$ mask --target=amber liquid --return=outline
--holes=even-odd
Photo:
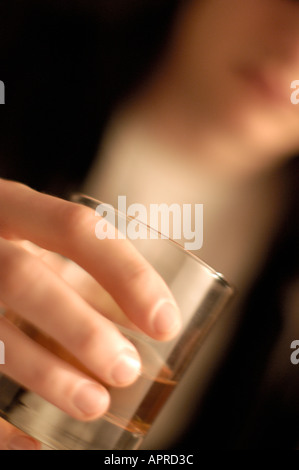
[[[138,379],[131,385],[123,388],[107,387],[111,397],[111,404],[109,410],[101,420],[95,423],[95,433],[105,437],[108,443],[113,442],[114,436],[119,436],[118,442],[120,449],[125,448],[123,443],[129,443],[129,448],[133,448],[135,440],[138,445],[141,437],[146,435],[155,419],[168,399],[175,387],[177,383],[173,378],[173,373],[166,365],[151,345],[140,337],[133,334],[129,339],[135,344],[140,354],[142,362],[142,370]],[[52,339],[41,333],[33,327],[21,321],[10,312],[9,319],[14,321],[30,337],[59,357],[68,362],[96,380],[99,380],[66,350]]]
[[[109,390],[111,397],[111,406],[104,418],[112,423],[123,428],[132,433],[146,434],[163,406],[176,386],[176,382],[170,379],[171,375],[171,371],[164,366],[157,377],[151,377],[145,369],[138,380],[131,386],[121,389],[110,388]]]

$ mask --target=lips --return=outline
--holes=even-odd
[[[283,103],[289,103],[290,99],[290,87],[291,79],[289,83],[280,75],[274,71],[266,70],[266,68],[262,69],[249,68],[245,69],[246,68],[239,70],[239,74],[240,74],[243,80],[245,80],[248,85],[263,97],[274,102]]]

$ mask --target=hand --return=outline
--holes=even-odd
[[[7,317],[0,318],[0,339],[5,343],[6,363],[0,367],[0,371],[25,387],[37,393],[76,419],[86,421],[98,418],[106,412],[109,406],[109,394],[105,386],[127,386],[136,379],[140,371],[140,359],[134,346],[120,333],[116,327],[87,301],[41,258],[25,249],[20,241],[27,240],[44,249],[59,254],[74,261],[89,273],[111,296],[121,309],[136,326],[151,336],[159,340],[171,339],[180,329],[180,314],[169,289],[160,277],[127,240],[98,240],[95,235],[95,225],[98,220],[91,209],[38,192],[15,182],[0,180],[0,299],[5,306],[19,317],[33,325],[61,345],[92,374],[87,374],[39,344],[23,332]]]
[[[20,431],[7,422],[0,418],[0,450],[40,450],[41,446],[38,442]]]

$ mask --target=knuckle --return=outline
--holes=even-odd
[[[152,282],[153,280],[153,269],[148,265],[144,262],[139,260],[140,261],[135,261],[131,263],[126,266],[126,272],[125,283],[128,285],[137,285]]]
[[[102,341],[102,333],[101,329],[92,322],[89,322],[89,324],[85,324],[82,328],[77,330],[77,331],[70,340],[72,347],[77,356],[88,357],[94,353],[94,351]]]
[[[30,367],[26,368],[24,372],[25,376],[22,378],[24,383],[32,389],[42,391],[48,389],[51,384],[51,379],[55,374],[56,369],[54,365],[53,365],[48,362],[45,365],[44,361],[37,361],[34,363],[31,362]]]
[[[81,205],[68,202],[62,204],[57,214],[57,225],[60,232],[62,232],[64,237],[68,237],[70,243],[75,236],[76,239],[76,235],[82,233],[82,229],[89,223],[90,225],[90,209]]]
[[[1,265],[0,276],[0,291],[5,295],[13,295],[15,299],[22,297],[24,293],[28,293],[31,287],[40,276],[37,261],[30,255],[22,250],[17,250],[12,253],[9,249],[8,252],[0,254]]]

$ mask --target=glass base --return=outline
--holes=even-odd
[[[17,387],[11,395],[11,399],[8,404],[6,394],[6,407],[1,406],[0,414],[4,419],[39,441],[43,444],[43,449],[51,450],[137,450],[140,446],[145,436],[142,434],[130,432],[123,428],[103,418],[92,422],[81,422],[70,417],[66,414],[34,393]],[[11,390],[14,383],[5,377],[1,377],[0,381],[1,389]],[[5,388],[3,381],[7,381]]]

